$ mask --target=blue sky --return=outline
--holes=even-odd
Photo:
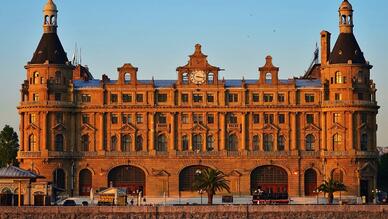
[[[227,78],[258,78],[257,67],[263,65],[265,56],[269,54],[273,56],[275,65],[280,66],[280,78],[287,78],[302,75],[311,61],[315,45],[320,39],[320,31],[325,29],[332,32],[332,46],[338,35],[338,10],[341,0],[273,0],[269,1],[259,0],[118,0],[112,1],[92,0],[55,0],[59,10],[59,36],[70,59],[73,53],[75,43],[82,48],[82,63],[88,65],[95,78],[101,78],[101,74],[107,74],[113,79],[117,78],[116,69],[124,63],[131,63],[139,68],[138,78],[149,79],[153,76],[157,79],[176,79],[176,67],[186,64],[188,55],[192,53],[196,43],[200,43],[211,64],[226,69],[220,76]],[[0,70],[2,78],[0,82],[0,126],[8,124],[18,129],[18,116],[16,107],[20,98],[19,89],[26,76],[24,66],[31,58],[42,35],[42,8],[47,0],[2,0],[0,11]],[[377,83],[379,104],[381,108],[378,117],[379,128],[378,133],[378,146],[388,146],[388,135],[384,135],[388,128],[388,116],[385,108],[388,102],[388,86],[384,86],[384,81],[388,81],[388,42],[388,20],[386,16],[388,12],[388,0],[351,0],[354,10],[355,34],[367,60],[373,65],[372,77]]]

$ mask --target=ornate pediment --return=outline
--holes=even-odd
[[[169,176],[172,175],[165,170],[160,170],[152,169],[151,172],[153,176],[161,176],[161,177],[165,176]]]
[[[341,130],[346,130],[346,128],[340,124],[338,123],[336,123],[331,127],[328,129]]]
[[[26,128],[28,130],[40,130],[40,128],[36,125],[34,123],[30,123]]]
[[[321,129],[317,126],[314,124],[309,124],[305,127],[305,131],[313,131],[311,132],[316,131],[320,131]]]
[[[51,128],[54,130],[59,132],[60,131],[65,131],[66,129],[66,128],[62,123],[58,123],[58,124]]]
[[[120,129],[120,131],[125,132],[129,132],[136,131],[136,127],[131,124],[124,124]]]
[[[81,127],[81,131],[85,132],[90,131],[96,131],[96,128],[95,128],[91,125],[87,123],[83,123]]]
[[[239,177],[243,175],[239,170],[235,169],[233,170],[228,174],[226,175],[229,176],[235,176]]]
[[[208,130],[208,127],[204,125],[201,123],[196,123],[192,129],[190,130],[193,132],[204,132]]]
[[[263,131],[279,131],[280,129],[276,126],[273,124],[265,124],[263,127]]]

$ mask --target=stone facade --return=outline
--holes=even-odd
[[[249,195],[259,186],[274,192],[286,192],[292,196],[313,195],[313,191],[322,180],[332,176],[344,182],[348,189],[345,195],[356,196],[365,195],[370,197],[376,183],[376,115],[379,109],[375,97],[375,84],[370,78],[371,65],[366,61],[353,34],[352,6],[345,0],[340,7],[340,35],[332,51],[330,45],[330,32],[321,32],[321,64],[315,63],[303,77],[283,80],[278,78],[279,67],[274,66],[272,57],[267,56],[263,67],[259,68],[258,77],[252,80],[228,80],[219,78],[220,68],[210,65],[198,43],[186,66],[177,67],[177,80],[137,80],[138,69],[130,64],[125,64],[118,69],[118,80],[112,80],[104,74],[101,80],[94,79],[88,69],[68,60],[57,35],[57,8],[51,0],[44,10],[44,34],[32,59],[25,67],[27,71],[26,80],[21,87],[21,101],[18,108],[20,116],[20,150],[18,157],[23,168],[32,170],[44,176],[71,195],[87,195],[90,188],[98,189],[112,185],[128,188],[132,193],[141,191],[145,196],[182,196],[199,195],[187,189],[195,170],[204,166],[217,168],[226,173],[231,183],[231,192],[236,195]],[[281,183],[276,177],[282,176]]]

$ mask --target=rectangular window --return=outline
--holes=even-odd
[[[39,94],[33,94],[33,101],[36,101],[34,102],[39,101]]]
[[[285,115],[283,114],[279,114],[278,117],[279,124],[284,124],[285,122]]]
[[[342,100],[342,94],[340,93],[335,93],[335,101],[339,101]]]
[[[203,121],[203,115],[201,114],[195,113],[193,116],[194,123],[202,123]]]
[[[273,100],[273,95],[271,94],[264,94],[264,98],[263,96],[264,100],[264,102],[272,102]]]
[[[188,103],[189,99],[189,95],[185,93],[183,94],[181,94],[181,101],[184,103]]]
[[[313,103],[315,98],[314,94],[305,94],[305,102],[308,103]]]
[[[273,124],[274,116],[273,114],[264,114],[264,122],[267,124]]]
[[[203,99],[203,96],[199,94],[193,94],[193,99],[194,103],[202,103]]]
[[[128,122],[128,124],[132,122],[131,115],[129,114],[122,114],[122,122],[123,124],[127,124]]]
[[[157,98],[158,102],[167,102],[167,94],[158,94],[158,100]]]
[[[30,113],[30,118],[29,119],[31,124],[34,124],[36,121],[36,114],[32,113],[31,115]]]
[[[307,124],[313,124],[314,122],[314,115],[312,114],[306,114],[306,120]]]
[[[125,103],[132,102],[132,95],[128,94],[123,94],[122,97],[122,101]]]
[[[143,94],[136,94],[136,102],[138,103],[142,103],[144,101],[143,98]]]
[[[238,94],[237,94],[232,93],[228,94],[228,102],[233,103],[234,101],[234,103],[238,102]]]
[[[207,123],[210,124],[214,124],[214,114],[208,114],[207,117]]]
[[[256,103],[259,102],[260,98],[260,95],[256,93],[255,92],[252,96],[252,101]]]
[[[110,99],[111,103],[117,103],[118,101],[118,95],[116,94],[111,94]]]
[[[55,116],[56,120],[56,123],[63,123],[63,113],[61,112],[56,112]]]
[[[166,124],[167,123],[167,119],[166,115],[162,114],[159,114],[158,121],[159,124]]]
[[[82,94],[81,97],[81,102],[86,103],[92,102],[91,101],[91,95],[87,94]]]
[[[285,102],[285,95],[283,94],[278,94],[278,102],[282,102],[280,103]]]
[[[229,114],[228,121],[230,124],[237,124],[237,116],[234,114]]]
[[[182,114],[181,118],[181,122],[184,124],[188,124],[189,122],[189,115],[187,114]]]
[[[333,116],[333,122],[336,123],[340,123],[341,122],[340,119],[341,121],[341,117],[340,113],[334,113]]]
[[[141,114],[136,114],[136,120],[137,124],[142,124],[143,122],[143,115]]]
[[[207,102],[212,103],[214,102],[214,95],[212,94],[207,94]]]
[[[362,112],[361,115],[361,123],[367,123],[367,113],[366,112]]]
[[[260,123],[260,115],[258,114],[253,114],[253,123],[257,124]]]
[[[61,99],[61,93],[55,93],[55,101],[61,101],[62,97]]]
[[[82,123],[89,123],[89,115],[87,114],[82,114]]]
[[[118,118],[117,114],[112,114],[111,117],[111,123],[113,124],[117,124],[118,122]]]

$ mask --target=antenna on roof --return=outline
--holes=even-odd
[[[315,48],[316,46],[314,53],[313,59],[310,65],[309,66],[308,70],[306,72],[305,76],[312,70],[315,65],[319,63],[319,49],[318,44],[316,41],[316,45]]]
[[[75,47],[72,59],[72,64],[74,65],[78,65],[78,59],[77,61],[78,56],[77,58],[78,55],[77,52],[78,54],[77,43],[75,43]]]

